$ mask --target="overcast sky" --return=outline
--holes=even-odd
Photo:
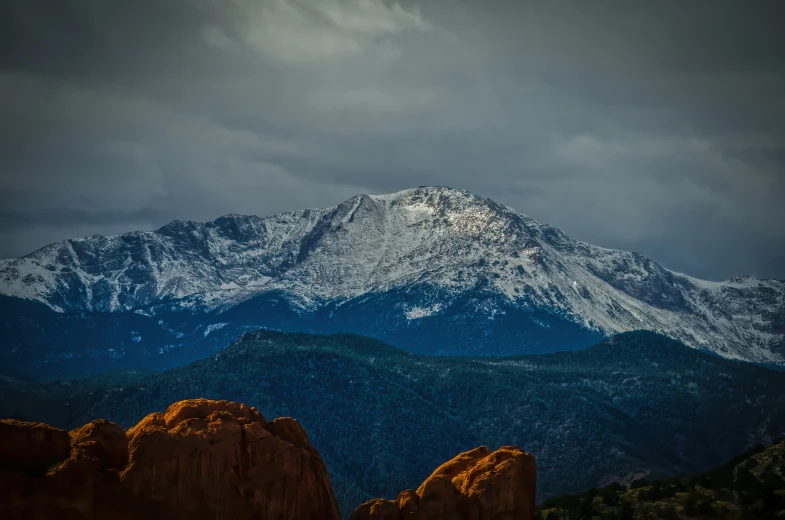
[[[785,279],[785,7],[782,1],[419,0],[3,0],[0,4],[0,257],[20,256],[58,239],[157,228],[173,219],[209,221],[225,213],[268,215],[287,210],[335,205],[358,193],[386,193],[420,185],[447,185],[492,198],[590,243],[639,252],[674,270],[718,281],[740,273]]]

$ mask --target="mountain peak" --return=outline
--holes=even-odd
[[[262,217],[230,214],[207,223],[174,221],[155,232],[132,233],[116,237],[93,237],[57,243],[30,257],[0,262],[0,295],[39,302],[58,312],[137,312],[149,317],[161,312],[224,313],[243,308],[249,313],[235,323],[225,316],[210,324],[240,334],[244,325],[284,328],[283,322],[303,330],[357,332],[393,339],[402,334],[418,345],[411,350],[436,353],[517,354],[588,345],[588,338],[639,329],[653,330],[727,357],[771,363],[784,363],[783,285],[774,281],[704,282],[663,268],[639,254],[601,248],[575,240],[551,226],[539,223],[506,206],[459,189],[441,186],[422,186],[385,195],[359,195],[331,208],[303,210]],[[454,330],[457,335],[451,345],[442,338],[434,349],[419,331],[421,327]],[[215,328],[198,332],[206,339]]]
[[[485,200],[468,191],[444,186],[420,186],[416,188],[407,189],[388,194],[372,195],[368,195],[371,199],[379,201],[420,201],[427,200],[434,201],[440,199],[472,200],[479,201]]]

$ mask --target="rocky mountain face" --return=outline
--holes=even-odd
[[[740,277],[724,282],[707,282],[668,270],[638,254],[601,248],[575,240],[508,207],[458,189],[424,187],[382,196],[360,195],[332,208],[306,210],[266,217],[227,215],[209,223],[174,222],[154,232],[134,232],[119,236],[95,236],[55,243],[25,257],[0,262],[0,328],[6,337],[1,359],[11,372],[28,376],[64,374],[85,368],[167,367],[217,351],[247,329],[262,327],[317,332],[349,331],[375,336],[414,352],[430,354],[513,355],[584,347],[609,334],[637,329],[655,330],[695,347],[730,358],[762,363],[785,364],[785,282]]]
[[[326,470],[319,454],[309,443],[306,433],[294,419],[282,418],[267,422],[255,408],[233,402],[197,399],[174,403],[163,413],[152,413],[125,433],[117,424],[103,420],[93,421],[68,433],[46,425],[13,420],[0,420],[0,503],[4,504],[3,517],[33,519],[65,518],[82,519],[105,518],[131,519],[154,518],[191,519],[339,519],[339,513]]]
[[[396,500],[374,499],[359,506],[351,516],[351,520],[438,520],[448,518],[459,520],[479,520],[487,518],[531,520],[535,517],[536,468],[534,457],[514,446],[505,446],[491,453],[487,447],[483,446],[458,455],[438,468],[415,490],[411,489],[401,492]]]

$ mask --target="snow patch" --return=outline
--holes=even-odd
[[[245,285],[248,287],[260,287],[266,285],[272,278],[265,276],[262,276],[250,281]]]
[[[369,195],[370,199],[385,201],[393,201],[400,200],[413,193],[417,190],[415,189],[406,189],[393,193],[389,194],[375,195]]]
[[[223,328],[228,325],[228,323],[222,322],[221,323],[217,323],[208,325],[205,330],[203,334],[204,337],[206,337],[211,333],[214,331],[219,330]]]
[[[443,306],[439,303],[438,303],[428,307],[413,307],[406,311],[405,314],[407,320],[411,320],[418,319],[429,316],[434,315],[440,312]]]

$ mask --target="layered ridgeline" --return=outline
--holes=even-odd
[[[172,402],[195,396],[249,403],[267,417],[296,416],[326,463],[337,499],[344,513],[374,497],[394,499],[401,490],[416,489],[438,465],[458,453],[483,445],[493,448],[510,445],[522,446],[537,459],[539,498],[645,477],[650,479],[705,470],[727,461],[755,443],[766,443],[785,432],[785,373],[705,354],[651,332],[622,333],[581,351],[508,358],[422,357],[369,338],[344,334],[325,336],[267,331],[249,332],[217,355],[162,373],[118,372],[64,382],[24,383],[7,379],[0,384],[0,416],[39,421],[70,429],[99,416],[129,427],[153,410],[163,411]]]
[[[357,196],[334,208],[304,210],[267,217],[229,215],[207,223],[176,221],[154,232],[134,232],[119,236],[94,236],[52,244],[23,258],[0,261],[0,327],[4,340],[1,362],[8,370],[31,377],[57,375],[90,369],[173,366],[214,352],[245,330],[261,327],[316,332],[355,332],[379,338],[421,354],[515,355],[585,347],[612,332],[642,329],[656,331],[725,357],[773,364],[785,364],[785,282],[738,277],[723,283],[707,282],[668,270],[638,254],[601,248],[580,242],[505,206],[460,190],[424,187],[383,196]]]

